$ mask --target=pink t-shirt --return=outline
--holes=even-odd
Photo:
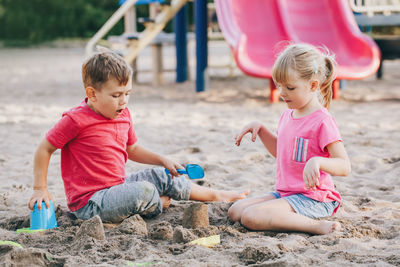
[[[46,139],[55,147],[61,149],[61,169],[68,206],[71,211],[75,211],[86,205],[92,195],[98,191],[116,185],[123,183],[126,177],[125,170],[125,165],[128,157],[126,149],[128,145],[133,145],[137,140],[133,126],[129,110],[125,108],[117,119],[108,119],[90,109],[86,102],[86,98],[80,105],[64,113],[62,117],[46,135]]]
[[[295,194],[302,194],[312,199],[324,202],[336,201],[341,202],[341,198],[334,185],[331,175],[323,171],[320,171],[320,184],[315,191],[305,189],[305,184],[303,178],[303,170],[307,161],[311,158],[316,156],[325,157],[331,157],[326,147],[330,144],[336,141],[342,141],[336,122],[329,112],[324,107],[302,118],[292,118],[293,110],[289,109],[284,112],[280,119],[277,132],[277,173],[276,190],[283,196],[287,196]]]

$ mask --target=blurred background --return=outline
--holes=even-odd
[[[92,37],[115,11],[120,7],[119,1],[114,0],[32,0],[28,1],[24,0],[0,0],[0,41],[3,46],[28,46],[61,39],[66,40],[86,40]],[[115,35],[121,35],[124,31],[124,21],[120,20],[106,36]],[[138,5],[136,8],[137,17],[149,17],[149,8],[145,5]],[[189,30],[193,29],[193,2],[189,2],[187,6],[188,8],[188,18]],[[169,32],[173,31],[173,23],[169,22],[164,30],[165,32]],[[141,32],[144,28],[143,24],[137,22],[137,30]]]
[[[0,41],[3,46],[27,46],[60,39],[87,39],[93,36],[96,32],[120,6],[119,1],[115,0],[5,0],[0,0]],[[388,34],[393,35],[400,35],[400,28],[397,24],[392,26],[380,26],[364,27],[363,31],[367,31],[372,35]],[[124,31],[124,25],[122,19],[116,25],[107,35],[121,35]],[[193,2],[188,2],[188,17],[189,31],[193,30]],[[147,6],[143,5],[136,6],[137,17],[148,17],[149,10]],[[167,32],[173,31],[173,23],[169,22],[165,30]],[[143,24],[137,23],[137,30],[141,32],[144,28]],[[211,3],[214,1],[210,0],[207,3]]]

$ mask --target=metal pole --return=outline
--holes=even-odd
[[[184,82],[188,80],[188,69],[187,46],[187,34],[186,36],[187,28],[187,6],[185,5],[177,14],[174,21],[175,36],[176,56],[176,60],[177,64],[176,69],[176,83],[180,83]]]
[[[207,0],[194,0],[195,8],[195,22],[196,44],[196,91],[198,92],[205,91],[208,87],[208,80],[209,78],[207,72],[208,60],[207,33]]]

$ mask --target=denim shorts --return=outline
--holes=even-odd
[[[337,201],[327,202],[321,202],[307,197],[301,194],[296,194],[292,195],[283,197],[286,201],[288,201],[291,206],[295,211],[297,213],[313,219],[328,217],[332,215],[334,210],[338,207],[339,203]],[[281,198],[281,195],[277,192],[271,192],[272,195],[277,199]]]

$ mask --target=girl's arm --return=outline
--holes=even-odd
[[[128,146],[126,150],[128,154],[128,158],[133,161],[140,163],[146,164],[163,166],[170,171],[170,173],[174,176],[178,176],[182,175],[177,172],[177,169],[184,169],[184,167],[178,163],[177,163],[162,156],[152,152],[139,145],[135,144],[134,145]]]
[[[320,157],[314,157],[308,160],[303,171],[303,177],[307,189],[315,189],[319,184],[320,170],[324,171],[332,175],[337,176],[347,176],[351,171],[351,164],[345,149],[343,143],[338,141],[332,143],[327,146],[328,151],[330,154],[330,158]]]
[[[331,174],[335,176],[346,176],[350,174],[351,170],[351,165],[346,151],[342,142],[337,140],[336,142],[332,143],[327,146],[328,151],[330,154],[330,158],[326,158],[322,157],[319,159],[320,163],[320,169]]]
[[[41,209],[42,201],[45,201],[46,206],[50,208],[50,200],[52,200],[54,204],[54,199],[48,191],[47,186],[47,175],[49,163],[51,155],[58,149],[48,142],[46,138],[44,138],[37,148],[34,158],[34,180],[33,189],[34,191],[28,203],[28,207],[33,210],[35,202],[37,202],[38,208]]]
[[[277,151],[277,137],[273,134],[263,125],[262,125],[258,133],[259,136],[262,142],[267,149],[271,154],[272,156],[276,158]]]
[[[276,157],[277,141],[277,137],[273,134],[261,123],[257,121],[253,121],[245,126],[243,128],[239,134],[235,137],[235,145],[240,146],[241,141],[244,135],[248,133],[252,133],[252,141],[255,142],[257,135],[259,136],[262,142],[267,149],[271,154],[272,156]]]

